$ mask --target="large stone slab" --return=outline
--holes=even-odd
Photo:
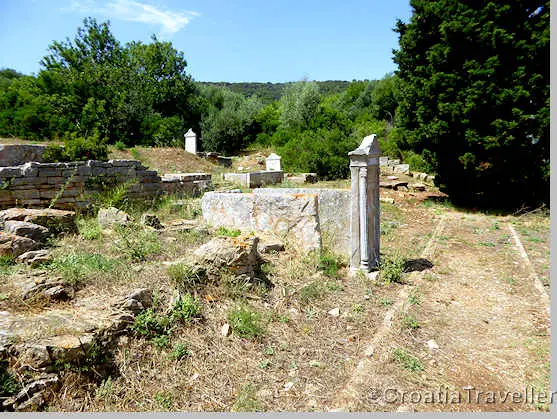
[[[253,208],[253,225],[255,231],[270,232],[286,238],[291,246],[306,251],[321,250],[321,235],[319,223],[317,195],[312,194],[296,193],[294,194],[255,194]]]
[[[253,229],[253,223],[252,219],[253,209],[253,194],[214,192],[206,192],[202,198],[202,212],[204,221],[209,224],[216,227],[223,226],[237,228],[242,230],[249,231]]]
[[[52,234],[69,233],[77,232],[77,227],[75,223],[75,212],[48,208],[42,209],[20,208],[12,208],[0,211],[0,226],[3,226],[6,221],[24,221],[40,225],[49,229]]]
[[[258,188],[253,191],[254,195],[289,194],[313,194],[317,196],[318,206],[317,204],[320,230],[322,235],[323,245],[328,247],[334,252],[340,254],[349,254],[350,248],[350,191],[341,189],[301,188]]]
[[[221,226],[232,228],[237,228],[244,231],[267,232],[283,237],[289,244],[303,251],[319,250],[321,246],[321,231],[319,226],[318,203],[316,194],[292,193],[277,193],[264,195],[249,193],[237,193],[207,192],[202,199],[202,209],[204,221],[216,227]]]

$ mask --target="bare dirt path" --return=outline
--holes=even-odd
[[[539,391],[548,390],[549,378],[549,311],[547,295],[540,284],[524,252],[512,233],[512,227],[505,218],[448,211],[438,224],[422,256],[434,262],[434,269],[411,274],[392,308],[386,315],[383,325],[368,343],[365,354],[351,378],[340,391],[330,410],[359,411],[527,411],[548,408],[537,402]]]

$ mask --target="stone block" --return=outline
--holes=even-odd
[[[311,194],[295,193],[297,194],[255,194],[253,202],[253,227],[256,232],[270,232],[286,238],[289,242],[291,247],[296,247],[302,251],[321,251],[321,236],[319,224],[317,195]]]
[[[249,194],[210,192],[206,192],[202,198],[202,208],[203,218],[205,222],[215,227],[224,226],[233,228],[237,228],[248,231],[253,229],[252,219],[253,207],[253,195]]]

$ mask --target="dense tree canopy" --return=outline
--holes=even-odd
[[[4,70],[0,75],[0,134],[35,139],[62,137],[74,132],[86,137],[96,133],[111,142],[121,141],[130,144],[171,144],[180,140],[185,127],[199,128],[200,106],[195,84],[186,72],[187,64],[182,53],[175,50],[170,42],[161,42],[154,36],[151,43],[133,42],[122,46],[111,33],[109,23],[97,23],[95,19],[85,19],[74,40],[56,41],[49,46],[49,54],[41,60],[42,69],[37,77],[21,76],[10,70]]]
[[[400,145],[423,154],[437,171],[439,183],[456,202],[490,205],[505,205],[538,204],[549,199],[549,1],[519,0],[506,1],[411,0],[413,14],[409,23],[398,22],[396,29],[400,37],[400,49],[394,53],[401,85],[397,120],[404,130]]]

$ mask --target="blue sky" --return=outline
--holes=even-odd
[[[407,22],[412,12],[408,0],[360,0],[330,1],[306,0],[290,1],[246,0],[234,2],[218,0],[0,0],[0,68],[12,68],[27,74],[36,73],[40,70],[39,61],[47,52],[48,45],[54,40],[73,39],[84,17],[91,16],[100,21],[110,20],[112,33],[123,43],[133,40],[148,42],[152,34],[171,41],[177,49],[183,51],[188,63],[189,71],[196,80],[238,82],[242,81],[273,82],[296,81],[306,77],[312,80],[333,80],[376,79],[396,69],[392,59],[392,49],[397,47],[397,34],[392,31],[397,17]]]

